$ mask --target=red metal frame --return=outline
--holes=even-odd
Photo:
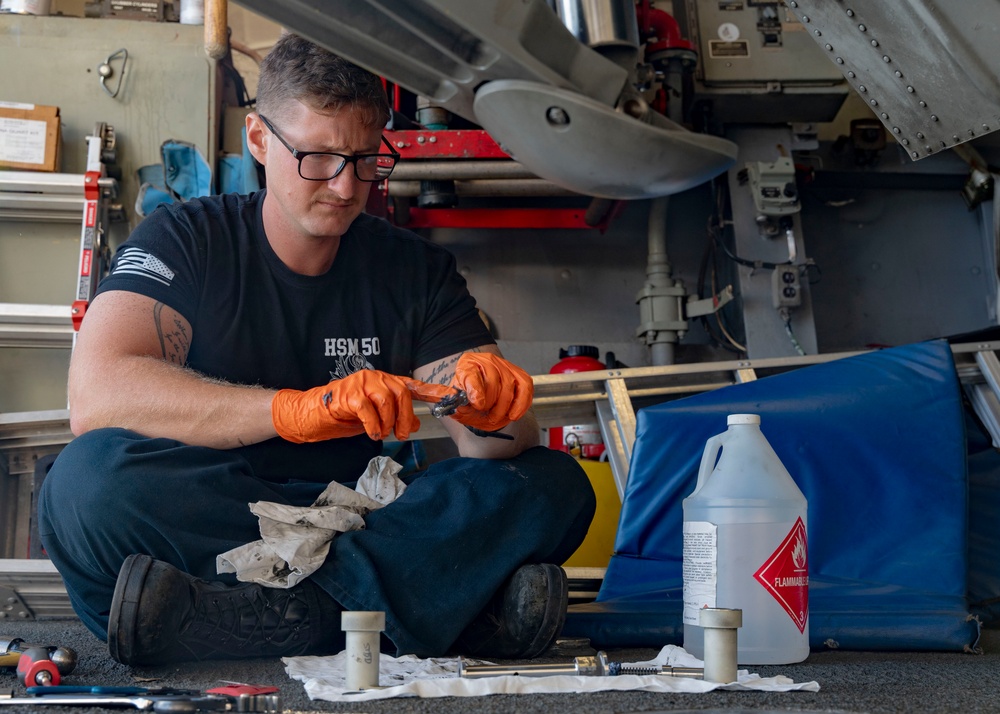
[[[403,159],[511,159],[484,130],[395,130],[386,132],[390,142]]]
[[[396,211],[388,196],[388,182],[384,182],[370,195],[367,209],[369,213],[386,217],[398,225],[413,229],[427,228],[514,229],[599,229],[603,234],[612,219],[620,213],[623,202],[615,202],[596,225],[586,223],[586,208],[426,208],[410,207],[405,215]],[[508,160],[512,159],[486,131],[477,129],[465,130],[421,130],[388,130],[385,135],[403,160]]]
[[[408,220],[401,224],[410,229],[425,228],[498,228],[519,229],[591,229],[599,226],[588,225],[585,221],[586,209],[506,208],[502,209],[484,208],[472,208],[464,209],[446,208],[434,209],[410,208],[408,212]],[[395,219],[394,212],[390,206],[390,214]]]

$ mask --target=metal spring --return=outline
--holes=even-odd
[[[629,675],[638,675],[642,676],[647,675],[660,674],[663,670],[659,667],[650,667],[624,666],[619,662],[608,662],[608,676]]]

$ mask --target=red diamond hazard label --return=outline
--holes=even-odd
[[[802,633],[805,629],[808,615],[808,555],[806,527],[799,517],[791,530],[780,545],[754,575],[755,579],[772,595],[793,620]]]

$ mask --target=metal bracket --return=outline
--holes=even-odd
[[[19,595],[16,590],[4,584],[0,583],[0,620],[17,619],[23,621],[34,621],[35,617],[34,613],[27,605]]]
[[[734,298],[734,293],[732,285],[728,285],[717,294],[711,297],[700,300],[690,299],[685,305],[685,317],[692,318],[715,313]]]
[[[128,58],[128,53],[127,49],[123,48],[109,55],[103,63],[98,66],[98,71],[101,86],[108,95],[112,98],[116,98],[122,86],[126,66]],[[112,61],[119,58],[121,59],[121,67],[116,85],[113,91],[108,86],[106,80],[114,76],[114,69],[112,65]]]

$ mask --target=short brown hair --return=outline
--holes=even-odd
[[[306,39],[295,34],[287,33],[282,35],[261,63],[256,102],[256,111],[272,119],[278,119],[283,113],[283,105],[291,100],[297,100],[316,110],[350,107],[356,111],[366,125],[384,127],[390,118],[390,111],[384,87],[378,77]]]

